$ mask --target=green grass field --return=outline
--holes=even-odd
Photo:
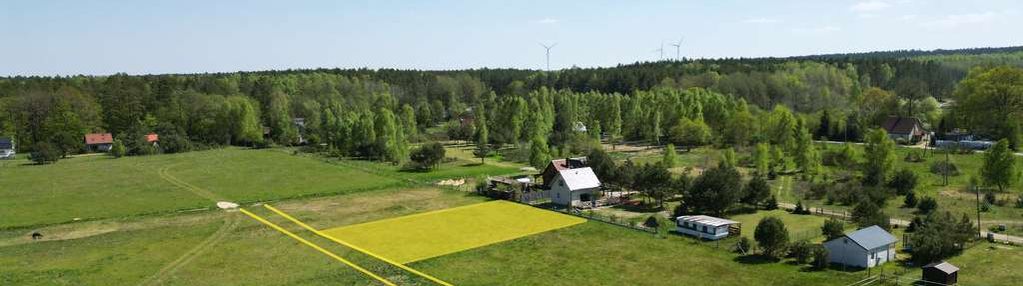
[[[67,222],[76,219],[96,219],[164,212],[194,208],[209,208],[219,199],[244,202],[349,192],[383,188],[400,184],[398,180],[275,150],[247,150],[231,148],[180,154],[113,159],[106,156],[86,156],[64,160],[57,163],[43,166],[19,164],[5,166],[0,181],[5,199],[0,201],[0,228],[16,227]],[[173,184],[175,178],[198,188],[183,187]]]
[[[324,230],[329,235],[400,263],[407,263],[444,255],[583,223],[585,219],[566,215],[505,201],[489,202],[425,213]]]
[[[815,243],[823,241],[823,236],[821,231],[821,227],[827,219],[825,217],[810,215],[795,215],[783,210],[774,210],[770,211],[761,211],[751,214],[734,215],[729,219],[742,223],[742,235],[747,237],[753,239],[757,223],[763,218],[771,216],[781,219],[785,225],[789,233],[790,241],[807,240]]]

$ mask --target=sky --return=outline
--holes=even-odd
[[[384,68],[417,69],[514,68],[545,69],[545,55],[540,43],[557,44],[551,51],[550,68],[610,66],[641,61],[654,61],[663,58],[685,57],[700,58],[785,56],[904,49],[945,49],[1023,45],[1023,2],[1016,0],[804,0],[753,1],[717,0],[659,1],[401,1],[374,0],[322,1],[192,1],[53,1],[9,1],[0,7],[0,76],[31,75],[79,75],[191,73],[311,68]],[[671,45],[684,38],[679,49]]]

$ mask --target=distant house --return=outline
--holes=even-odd
[[[688,235],[704,239],[713,240],[721,239],[729,236],[730,234],[739,232],[739,222],[720,218],[703,215],[694,215],[690,216],[681,216],[676,219],[677,232]]]
[[[574,158],[569,158],[552,160],[539,175],[541,176],[544,188],[549,188],[555,177],[557,177],[560,171],[568,169],[573,169],[587,167],[587,157],[578,157]]]
[[[601,183],[591,168],[585,166],[584,168],[568,169],[560,170],[550,183],[550,196],[553,203],[558,205],[569,206],[591,206],[596,199],[596,194],[600,189]]]
[[[947,262],[937,262],[926,265],[922,268],[922,279],[927,282],[931,283],[935,283],[935,285],[953,285],[957,283],[957,277],[959,268]]]
[[[146,142],[153,145],[154,146],[158,146],[159,138],[158,134],[152,133],[150,133],[146,135]]]
[[[573,125],[573,131],[584,133],[588,132],[588,129],[584,122],[579,121],[575,121]]]
[[[917,118],[911,117],[889,116],[881,127],[886,130],[889,136],[893,140],[909,143],[914,143],[926,139],[927,134],[921,122]]]
[[[301,144],[307,144],[308,142],[304,135],[306,131],[306,125],[305,118],[292,118],[292,122],[296,129],[298,134],[298,143]]]
[[[107,152],[111,150],[113,142],[113,136],[109,133],[92,133],[85,135],[85,143],[87,149],[93,152]]]
[[[0,138],[0,159],[14,159],[16,154],[15,147],[13,139],[9,138]]]
[[[895,254],[894,245],[897,240],[889,233],[883,229],[877,226],[866,227],[838,238],[825,242],[824,247],[828,249],[829,255],[828,259],[830,263],[834,263],[863,268],[870,268],[884,263],[895,258]]]

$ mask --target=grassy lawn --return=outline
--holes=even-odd
[[[763,263],[750,261],[709,244],[678,236],[657,238],[649,234],[596,222],[588,222],[576,226],[414,263],[413,267],[446,279],[456,285],[843,285],[857,280],[861,275],[833,271],[803,272],[802,267],[781,263]]]
[[[201,207],[209,205],[208,201],[191,193],[180,190],[174,185],[159,178],[157,169],[147,168],[142,165],[155,160],[162,160],[166,156],[134,157],[115,159],[105,156],[86,156],[62,160],[55,164],[39,166],[29,164],[28,160],[8,161],[0,170],[0,217],[0,228],[67,222],[76,218],[87,219],[113,217],[153,212]]]
[[[795,241],[804,239],[814,243],[822,242],[824,238],[821,232],[821,227],[827,219],[825,217],[810,215],[795,215],[783,210],[773,210],[769,211],[761,211],[751,214],[734,215],[730,219],[742,223],[742,235],[752,239],[754,235],[757,223],[763,218],[771,216],[781,219],[789,232],[790,241]]]
[[[5,199],[0,201],[0,228],[18,227],[66,222],[76,219],[96,219],[165,212],[185,209],[213,207],[214,198],[244,202],[352,192],[389,187],[399,184],[398,180],[275,150],[247,150],[230,148],[188,153],[114,159],[106,156],[87,156],[72,158],[48,165],[6,164],[0,172],[0,191]],[[167,174],[202,189],[198,191],[176,185],[168,181]]]

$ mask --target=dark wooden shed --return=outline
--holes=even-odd
[[[959,268],[947,262],[942,261],[929,264],[924,266],[922,270],[922,277],[924,281],[948,285],[953,285],[957,283],[957,277]]]

